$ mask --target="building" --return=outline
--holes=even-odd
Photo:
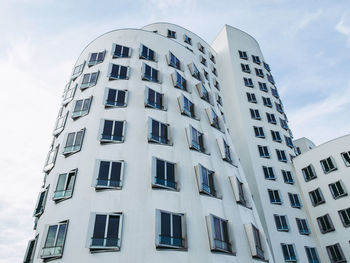
[[[293,141],[295,148],[297,156],[298,155],[302,153],[307,152],[317,146],[310,140],[307,138],[303,137]]]
[[[307,209],[310,224],[314,234],[316,235],[319,247],[320,255],[323,259],[322,262],[350,262],[350,198],[348,194],[350,187],[350,135],[346,135],[319,145],[301,154],[293,159],[296,177],[301,190],[304,204]]]
[[[58,262],[211,262],[274,262],[240,162],[224,121],[223,94],[220,87],[225,73],[221,71],[216,51],[194,33],[173,24],[157,23],[138,29],[127,29],[111,31],[93,40],[81,53],[73,69],[72,74],[63,92],[62,103],[55,125],[52,144],[44,167],[45,181],[34,210],[35,224],[35,238],[29,241],[24,262],[44,262],[54,260]]]

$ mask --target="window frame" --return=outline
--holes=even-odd
[[[49,190],[49,186],[47,186],[44,190],[40,191],[38,196],[36,204],[34,209],[33,216],[34,217],[39,218],[44,212],[47,200]]]
[[[185,116],[189,117],[196,120],[199,120],[196,108],[197,108],[193,102],[187,97],[183,94],[181,94],[181,96],[177,98],[177,99],[181,114]],[[189,106],[189,108],[186,107]]]
[[[244,51],[238,50],[239,55],[240,59],[248,60],[248,56],[246,51]]]
[[[288,161],[285,151],[283,150],[276,149],[277,160],[281,162],[283,162],[287,163]]]
[[[43,170],[45,173],[49,173],[53,168],[55,165],[55,164],[57,157],[59,149],[60,144],[59,144],[54,147],[54,145],[51,145],[51,147],[47,155],[47,156]]]
[[[317,175],[314,168],[312,164],[309,165],[301,169],[305,182],[308,182],[312,180],[317,178]],[[308,176],[312,174],[314,176]]]
[[[200,163],[197,163],[199,164],[195,166],[196,179],[200,195],[201,194],[203,194],[212,197],[218,198],[217,187],[215,172],[207,168]],[[203,179],[204,174],[204,172],[206,177],[205,180]],[[207,183],[206,185],[204,181],[208,182]]]
[[[338,213],[343,225],[345,228],[350,227],[350,207],[344,209],[342,209],[338,211]]]
[[[296,223],[300,234],[303,235],[309,235],[311,234],[310,227],[307,220],[308,219],[296,218]]]
[[[130,58],[131,56],[132,48],[122,45],[121,45],[114,43],[112,45],[111,56],[112,54],[112,59],[119,58]],[[120,46],[120,51],[121,49],[120,55],[116,54],[117,46]],[[124,56],[124,49],[127,49],[127,56]]]
[[[161,110],[165,111],[167,110],[166,101],[167,103],[166,99],[165,94],[157,91],[147,86],[145,88],[145,102],[144,100],[145,107]],[[153,103],[150,102],[149,98],[150,90],[152,90],[153,91],[155,96],[154,97],[155,102]],[[157,96],[160,96],[160,99],[161,105],[157,103]]]
[[[169,52],[169,53],[167,57],[165,58],[167,58],[168,66],[172,67],[181,71],[182,69],[181,64],[182,64],[180,60],[170,51]]]
[[[264,138],[262,139],[266,138],[265,135],[265,133],[263,127],[253,126],[253,130],[254,130],[255,137],[260,138]]]
[[[179,72],[175,70],[175,72],[171,75],[172,77],[173,85],[174,87],[187,92],[191,93],[188,88],[187,81]]]
[[[327,214],[317,217],[316,220],[319,227],[320,232],[323,234],[324,234],[335,231],[335,228],[333,224],[332,220],[329,214],[327,212]]]
[[[283,215],[273,214],[276,228],[277,231],[284,232],[289,232],[290,228],[287,215]]]
[[[172,39],[176,39],[176,33],[177,35],[176,31],[175,31],[168,29],[167,30],[167,37]]]
[[[292,186],[295,182],[294,177],[291,171],[286,171],[288,170],[281,169],[282,176],[284,180],[285,183],[288,184],[292,184]]]
[[[88,67],[91,67],[98,64],[103,63],[104,59],[105,59],[106,51],[105,49],[104,51],[98,52],[89,53],[88,58]],[[96,54],[96,60],[91,60],[94,54]],[[100,55],[102,55],[102,60],[100,60]]]
[[[83,74],[82,78],[81,79],[80,89],[83,90],[94,86],[97,85],[98,80],[99,78],[100,72],[99,70],[97,71]],[[88,82],[84,82],[85,76],[86,76],[89,75],[88,80]],[[90,81],[92,80],[92,75],[93,77],[95,73],[95,79],[94,81]]]
[[[259,155],[262,158],[270,159],[271,157],[271,156],[268,146],[258,145],[257,144]]]
[[[152,188],[157,189],[165,189],[169,190],[178,191],[177,174],[177,170],[178,170],[176,162],[172,162],[153,156],[152,157]],[[164,179],[161,179],[166,182],[170,182],[174,184],[174,187],[166,185],[168,183],[162,184],[157,182],[157,176],[158,174],[157,167],[158,169],[157,162],[158,161],[164,162]],[[168,164],[172,165],[173,167],[173,173],[174,181],[172,182],[168,180]]]
[[[282,205],[283,203],[279,189],[267,189],[268,191],[268,193],[270,201],[271,204]],[[277,196],[276,194],[277,192]]]
[[[210,248],[212,252],[220,252],[224,253],[233,254],[235,255],[230,239],[230,230],[229,221],[225,219],[219,217],[212,214],[209,214],[206,218],[208,233],[209,234]],[[220,233],[222,239],[223,237],[223,240],[219,240],[215,238],[215,226],[214,219],[218,219],[220,226]],[[222,242],[225,247],[220,247],[216,245],[216,240]],[[225,231],[226,233],[226,238],[225,235]],[[226,232],[225,230],[226,227]]]
[[[106,119],[102,119],[100,122],[100,129],[99,138],[100,144],[120,143],[123,143],[125,140],[126,120],[116,120]],[[120,140],[115,140],[113,139],[115,130],[116,129],[116,125],[117,121],[119,123],[124,123],[122,124],[123,126],[121,132]],[[106,121],[112,122],[112,126],[111,135],[103,134],[106,123]],[[112,138],[110,139],[104,138],[104,136],[109,136]]]
[[[270,167],[268,166],[262,166],[264,175],[264,178],[267,180],[276,180],[276,177],[274,169],[271,165]]]
[[[123,160],[115,160],[97,159],[96,162],[95,175],[93,181],[93,186],[95,189],[95,191],[114,190],[121,190],[123,186],[124,177],[125,161]],[[112,172],[113,166],[114,163],[118,163],[120,164],[119,177],[119,183],[115,185],[111,185]],[[100,184],[99,185],[99,181],[106,181],[104,180],[99,178],[102,164],[102,162],[108,162],[108,172],[107,177],[108,177],[106,185]]]
[[[103,102],[104,106],[106,109],[111,108],[123,108],[127,107],[128,97],[129,93],[127,89],[123,89],[107,88],[106,86],[105,90]],[[108,102],[113,102],[108,100],[110,92],[110,90],[114,90],[115,92],[114,104]],[[124,103],[120,103],[120,106],[118,101],[119,93],[123,93],[124,91]]]
[[[250,113],[251,119],[256,120],[261,120],[261,116],[260,113],[258,109],[251,109],[250,107]]]
[[[348,195],[347,191],[345,187],[345,185],[342,180],[339,180],[333,183],[329,184],[328,184],[330,191],[332,195],[332,196],[335,200],[346,196]],[[335,190],[333,187],[333,185],[336,189],[336,192]],[[336,193],[337,190],[338,194]]]
[[[350,165],[350,151],[345,151],[347,152],[343,152],[342,151],[341,156],[344,162],[345,166],[349,167]]]
[[[156,61],[156,55],[155,51],[151,49],[145,45],[141,43],[140,45],[139,54],[139,59],[144,59],[150,61]],[[146,54],[144,54],[143,50],[145,49],[146,50]]]
[[[285,262],[297,262],[297,256],[295,246],[296,245],[292,244],[281,243],[282,253],[284,257]],[[284,249],[284,246],[287,250],[286,252],[288,253],[286,256]],[[291,250],[292,248],[292,252]],[[294,257],[293,255],[294,253]]]
[[[84,59],[83,63],[80,64],[74,67],[71,74],[71,80],[74,80],[81,75],[84,70],[85,64],[86,66],[86,62]],[[78,70],[77,72],[75,71]]]
[[[337,243],[332,245],[326,246],[326,250],[329,258],[331,262],[332,263],[343,263],[347,262],[342,249],[339,243]],[[333,258],[332,254],[331,249],[338,249],[332,253],[339,254],[341,258]]]
[[[320,187],[317,188],[309,192],[309,195],[312,205],[315,207],[322,204],[326,202]],[[315,196],[317,199],[317,200],[314,198]]]
[[[307,256],[308,260],[309,263],[321,263],[317,250],[317,248],[313,247],[309,247],[305,246],[304,249],[305,247],[305,252]]]
[[[89,112],[91,105],[93,97],[94,96],[90,96],[90,97],[84,99],[76,100],[72,111],[71,118],[74,120],[87,115],[89,114]],[[80,101],[82,101],[82,103],[79,111],[76,111],[77,103]],[[88,104],[87,109],[83,110],[85,106],[86,101],[88,101]]]
[[[196,85],[196,86],[198,93],[201,99],[212,105],[211,99],[210,92],[205,86],[203,82],[201,82]],[[203,92],[203,90],[204,88],[205,92]]]
[[[333,157],[331,156],[328,157],[324,159],[320,160],[320,163],[324,173],[327,174],[337,170],[338,169],[335,161]],[[331,167],[332,166],[334,167]]]
[[[67,157],[71,155],[80,151],[82,147],[86,130],[87,129],[83,128],[79,130],[74,132],[70,132],[66,134],[65,139],[65,145],[63,148],[62,154],[66,157]],[[74,144],[70,145],[67,145],[69,137],[69,136],[74,133],[74,137],[72,143]],[[77,145],[76,142],[77,144],[78,133],[82,132],[80,133],[82,133],[80,141]]]
[[[63,99],[62,101],[62,105],[65,106],[71,101],[72,101],[75,95],[76,90],[78,86],[78,84],[73,84],[71,81],[66,84],[64,91],[62,95]]]
[[[300,209],[302,206],[301,200],[298,194],[290,193],[288,193],[289,198],[291,206],[291,207]]]
[[[254,84],[252,79],[250,78],[243,77],[244,85],[247,87],[254,88]]]
[[[26,250],[23,261],[23,263],[33,263],[35,256],[36,249],[38,241],[39,235],[38,233],[35,238],[28,241],[27,247]]]
[[[63,201],[67,199],[72,198],[74,190],[74,188],[78,171],[78,168],[71,170],[68,172],[59,174],[57,179],[55,191],[54,191],[52,199],[53,200],[57,203]],[[64,181],[64,190],[58,191],[57,188],[58,188],[61,175],[66,175],[66,177]],[[73,177],[72,189],[69,190],[71,191],[69,195],[66,195],[66,191],[70,191],[66,188],[70,185],[67,183],[72,182],[69,180],[69,176]],[[59,192],[64,192],[64,195],[62,196],[56,196],[56,192],[57,194]],[[70,179],[72,180],[72,178]]]
[[[107,74],[108,78],[109,81],[116,80],[128,80],[130,75],[130,68],[131,67],[118,64],[113,63],[109,63],[108,72]],[[117,75],[112,75],[113,72],[115,67],[117,67]],[[125,76],[123,75],[122,74],[124,70],[126,71]]]
[[[148,142],[151,143],[155,143],[163,145],[167,145],[171,146],[173,145],[172,141],[171,134],[170,124],[162,122],[153,118],[149,117],[148,118]],[[158,130],[159,134],[158,139],[160,140],[153,138],[152,131],[153,128],[152,127],[153,121],[158,122],[159,129]],[[161,136],[162,132],[162,126],[163,124],[166,128],[166,139],[165,137],[166,142],[163,142],[163,137]]]

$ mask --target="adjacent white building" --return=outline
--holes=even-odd
[[[308,151],[317,146],[310,140],[307,138],[303,137],[298,139],[297,139],[293,141],[295,148],[296,154],[298,155]]]
[[[303,208],[290,208],[286,199],[283,204],[269,205],[267,189],[280,189],[283,200],[288,198],[286,192],[299,193],[292,184],[280,181],[263,184],[264,190],[256,189],[258,184],[252,184],[254,199],[259,204],[260,216],[257,211],[245,175],[252,177],[250,169],[243,170],[231,138],[238,136],[232,116],[242,115],[249,125],[253,124],[246,115],[247,105],[240,105],[230,92],[247,88],[242,83],[240,68],[226,67],[224,57],[229,55],[236,60],[237,50],[227,53],[231,43],[225,43],[227,50],[222,50],[216,41],[213,48],[192,32],[172,24],[160,23],[147,26],[142,29],[127,29],[111,31],[93,40],[80,54],[62,97],[62,105],[55,123],[52,144],[44,167],[45,177],[44,184],[34,211],[35,223],[35,237],[29,243],[24,259],[25,263],[49,261],[62,262],[206,262],[210,263],[243,262],[283,262],[282,250],[289,255],[289,261],[307,262],[304,246],[314,247],[311,235],[299,235],[293,217],[305,218]],[[249,51],[263,59],[256,42],[243,32],[225,27],[235,34],[233,38]],[[290,215],[289,232],[276,232],[272,214]],[[268,232],[276,260],[271,255],[263,225]],[[290,171],[289,164],[274,161],[276,167]],[[248,132],[241,137],[242,141],[253,140],[254,136]],[[251,160],[257,159],[260,167],[264,159],[257,158],[250,150]],[[234,105],[238,107],[239,114],[232,113]],[[241,162],[247,156],[241,153]],[[262,224],[259,218],[266,214]],[[281,149],[291,152],[281,144]],[[238,77],[230,83],[231,77]]]
[[[293,159],[294,167],[298,183],[300,187],[305,205],[307,209],[311,227],[317,239],[322,262],[328,262],[332,263],[339,262],[350,262],[350,199],[348,192],[350,189],[350,135],[346,135],[335,139],[314,147],[307,151],[303,151],[300,155]]]

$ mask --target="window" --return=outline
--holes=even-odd
[[[38,196],[37,202],[34,211],[33,216],[36,217],[40,217],[41,214],[43,214],[46,202],[48,192],[48,188],[46,188],[46,189],[40,192]]]
[[[46,239],[42,252],[40,257],[43,259],[51,259],[62,258],[65,240],[68,225],[68,221],[62,221],[55,225],[50,225],[48,228]]]
[[[102,51],[104,52],[92,53],[89,54],[88,65],[89,67],[103,62],[105,55],[106,51]]]
[[[210,59],[215,65],[216,61],[215,56],[214,55],[210,53]]]
[[[251,73],[250,68],[248,64],[242,64],[241,62],[241,68],[243,72],[250,73],[250,71]]]
[[[259,88],[261,91],[268,92],[268,89],[266,83],[258,82]]]
[[[164,94],[158,92],[148,87],[146,87],[145,92],[145,106],[157,109],[163,110],[167,109],[165,107],[165,101]]]
[[[196,85],[196,86],[199,94],[201,98],[202,99],[209,103],[211,103],[210,101],[210,97],[209,93],[207,89],[203,83],[203,82],[200,83]]]
[[[204,46],[200,43],[198,43],[198,50],[204,54],[205,54],[205,50]]]
[[[294,184],[294,179],[292,173],[290,171],[282,170],[281,170],[283,178],[285,183],[290,184]]]
[[[280,120],[281,127],[286,130],[288,130],[288,125],[286,120],[280,118],[279,120]]]
[[[181,65],[180,61],[173,53],[169,51],[169,60],[168,65],[175,68],[180,70],[181,69]]]
[[[188,136],[189,140],[190,149],[192,149],[200,152],[205,153],[204,140],[204,134],[200,132],[196,129],[190,125],[188,133],[190,135]]]
[[[258,109],[250,109],[251,118],[257,120],[261,120],[260,114]]]
[[[176,164],[171,162],[167,161],[154,157],[152,159],[152,172],[153,176],[152,181],[152,187],[155,188],[163,188],[172,190],[176,190],[177,188],[177,184],[175,180],[176,172]]]
[[[116,64],[111,64],[109,65],[108,74],[109,80],[127,79],[129,78],[129,68],[126,66],[124,66]]]
[[[281,199],[279,190],[276,190],[268,189],[269,199],[270,197],[270,202],[273,204],[277,204],[281,205],[282,204],[282,200]]]
[[[268,81],[272,84],[274,85],[275,83],[273,76],[271,74],[267,74]]]
[[[251,78],[243,78],[245,86],[253,88],[254,86],[253,82]]]
[[[207,60],[201,55],[199,55],[199,59],[202,65],[207,66]]]
[[[341,247],[339,243],[335,243],[337,244],[331,245],[326,247],[327,252],[330,259],[331,263],[343,263],[347,262],[347,261],[344,255]]]
[[[223,160],[229,162],[227,163],[233,164],[233,159],[232,159],[230,147],[224,138],[222,138],[222,140],[217,139],[217,140],[222,157]]]
[[[197,179],[198,184],[200,193],[211,196],[216,197],[217,195],[215,187],[214,176],[214,171],[212,171],[200,164],[198,164],[195,168]]]
[[[59,111],[58,117],[57,117],[54,130],[53,133],[54,136],[58,136],[63,130],[69,113],[68,110],[64,115],[63,112],[64,107],[61,107]]]
[[[282,162],[287,162],[287,158],[284,150],[280,150],[276,149],[276,151],[277,159]]]
[[[53,200],[57,202],[62,201],[69,198],[73,196],[73,190],[77,173],[77,169],[74,169],[67,173],[59,174],[55,192],[54,193]]]
[[[248,102],[253,103],[257,103],[256,97],[254,93],[246,93]]]
[[[268,71],[270,72],[270,68],[268,64],[264,62],[263,61],[264,68]]]
[[[350,227],[350,206],[349,208],[340,210],[338,212],[344,227]]]
[[[271,130],[271,134],[272,138],[273,141],[278,142],[280,143],[282,140],[279,132],[277,131],[275,131]]]
[[[211,64],[211,69],[213,74],[216,76],[218,76],[217,69],[212,65]]]
[[[216,99],[217,103],[221,106],[223,106],[223,104],[222,97],[216,92],[215,91]]]
[[[214,80],[214,87],[218,90],[220,90],[220,86],[218,81],[216,80]]]
[[[88,73],[83,75],[82,82],[80,88],[82,90],[83,90],[90,87],[95,86],[97,82],[99,74],[99,71],[91,73]]]
[[[313,247],[305,247],[305,250],[308,258],[308,262],[311,263],[321,263],[318,255],[317,249]]]
[[[259,77],[264,78],[264,74],[262,69],[259,69],[255,68],[256,75]]]
[[[350,166],[350,151],[346,152],[342,152],[341,155],[346,166]]]
[[[270,158],[270,154],[267,146],[264,146],[258,145],[258,149],[260,157],[265,158]]]
[[[287,216],[285,215],[276,215],[275,213],[274,218],[277,230],[278,231],[283,231],[288,232],[289,230],[289,226],[287,220]]]
[[[97,175],[95,187],[96,190],[109,189],[121,189],[122,187],[123,176],[124,166],[124,162],[122,161],[110,161],[100,160],[99,163],[98,175]]]
[[[155,54],[153,50],[142,44],[141,44],[140,48],[140,52],[139,57],[140,59],[144,59],[152,61],[155,61]]]
[[[291,207],[296,208],[300,208],[302,207],[299,196],[298,194],[288,193],[289,198],[291,206]]]
[[[313,206],[317,206],[321,204],[325,203],[325,200],[323,196],[322,192],[320,188],[318,188],[310,192],[309,193],[310,199],[313,205]]]
[[[203,74],[205,78],[205,79],[209,81],[209,75],[207,71],[203,69]]]
[[[330,184],[329,183],[329,187],[331,192],[334,199],[337,199],[342,197],[347,196],[347,192],[344,186],[344,185],[341,180],[338,181],[334,183]]]
[[[277,122],[275,117],[274,114],[266,113],[267,118],[268,122],[272,124],[276,124]]]
[[[242,59],[248,60],[247,52],[243,51],[239,51],[241,50],[237,51],[239,52],[239,57]]]
[[[317,176],[315,172],[312,164],[311,164],[306,167],[302,169],[303,177],[304,175],[304,180],[307,182],[316,178],[317,178]]]
[[[175,72],[174,76],[173,74],[173,79],[174,87],[178,88],[182,90],[187,91],[187,84],[186,80],[181,74],[176,71]]]
[[[264,132],[263,127],[258,127],[254,126],[253,128],[254,130],[255,136],[259,138],[265,138],[265,136]]]
[[[187,249],[186,227],[185,222],[185,216],[184,214],[165,211],[156,209],[156,247],[159,248]]]
[[[284,112],[281,104],[279,103],[277,103],[275,102],[276,109],[279,113],[283,114]]]
[[[310,230],[306,219],[304,219],[296,218],[296,222],[299,230],[299,233],[303,235],[308,235],[310,234]]]
[[[259,56],[252,55],[252,58],[253,62],[260,65],[261,62]]]
[[[201,81],[201,75],[198,69],[195,65],[196,64],[193,63],[189,64],[189,68],[192,76],[198,80]]]
[[[23,263],[33,263],[34,259],[34,256],[37,243],[38,238],[38,234],[36,237],[36,238],[29,241],[27,247],[24,258]]]
[[[78,99],[75,103],[75,106],[71,117],[74,119],[76,119],[83,116],[87,115],[89,112],[90,107],[92,99],[92,97],[88,97],[90,98],[79,100]]]
[[[319,217],[317,217],[317,221],[321,232],[322,233],[324,234],[328,232],[335,231],[332,221],[328,213],[324,215]]]
[[[221,130],[221,127],[218,115],[216,113],[212,107],[211,108],[207,108],[206,111],[209,121],[211,126],[219,130]]]
[[[77,152],[81,150],[83,139],[85,131],[85,128],[75,132],[68,133],[65,146],[64,147],[63,151],[63,155],[67,156]]]
[[[95,217],[94,227],[90,245],[90,252],[107,251],[119,251],[121,246],[121,233],[122,221],[123,217],[122,213],[112,213],[108,214],[96,214]]]
[[[48,153],[46,161],[44,167],[43,171],[47,173],[51,171],[55,164],[56,159],[59,147],[59,145],[58,144],[55,148],[52,144],[51,148]]]
[[[294,244],[287,244],[281,243],[282,250],[285,262],[297,262],[297,258]]]
[[[283,136],[285,137],[286,145],[291,148],[293,149],[294,147],[293,142],[291,138],[287,136]]]
[[[193,103],[186,97],[182,94],[181,97],[178,98],[178,102],[180,107],[181,114],[185,115],[192,118],[196,118],[195,113],[195,107]]]
[[[271,86],[271,92],[274,97],[278,99],[279,97],[279,96],[278,92],[276,88],[272,88]]]
[[[276,179],[275,174],[273,168],[274,167],[270,167],[264,166],[262,167],[263,169],[265,179],[270,180],[274,180]]]
[[[260,231],[252,224],[245,224],[245,229],[248,236],[248,238],[252,254],[252,257],[255,258],[259,259],[266,260],[264,256],[264,252],[262,240]]]
[[[192,45],[192,39],[188,36],[185,34],[184,37],[184,42],[190,45]]]
[[[113,44],[112,49],[112,57],[115,58],[123,58],[130,57],[131,55],[131,48],[124,46],[116,44]]]
[[[167,36],[168,38],[172,38],[176,39],[176,32],[168,29],[167,32]]]
[[[106,89],[105,102],[105,108],[116,107],[126,107],[127,105],[127,90],[121,90],[108,88]]]
[[[124,136],[126,123],[124,122],[126,121],[103,120],[103,128],[100,140],[100,143],[122,142],[124,142]]]
[[[209,236],[210,241],[211,251],[223,252],[228,253],[232,253],[232,250],[229,238],[229,236],[228,221],[219,217],[218,217],[211,214],[210,215],[206,217]]]
[[[159,121],[149,118],[148,121],[148,140],[149,142],[153,142],[161,144],[166,144],[170,145],[171,144],[170,137],[170,129],[169,124],[163,123]]]
[[[62,97],[63,97],[62,105],[64,105],[64,106],[68,104],[73,98],[77,87],[77,83],[76,85],[70,85],[73,83],[69,82],[70,83],[66,84],[63,95]]]
[[[326,174],[335,170],[337,170],[336,164],[335,163],[332,157],[328,157],[328,158],[321,160],[320,162],[324,172]]]
[[[86,63],[85,60],[83,63],[78,65],[73,68],[73,70],[71,78],[72,79],[74,80],[75,79],[82,73]]]

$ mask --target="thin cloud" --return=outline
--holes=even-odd
[[[348,18],[347,15],[343,15],[341,19],[337,24],[335,27],[335,30],[340,33],[347,37],[347,43],[350,48],[350,23],[350,22],[347,19]],[[348,22],[349,22],[349,24],[347,24]]]

